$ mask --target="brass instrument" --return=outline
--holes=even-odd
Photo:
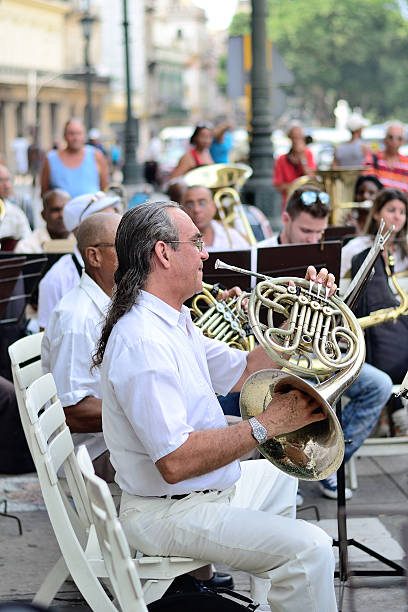
[[[190,310],[193,322],[196,326],[200,328],[205,336],[218,340],[226,342],[230,347],[250,351],[255,347],[255,342],[254,337],[248,323],[247,316],[237,309],[238,297],[227,300],[217,300],[217,296],[220,290],[217,285],[211,285],[204,283],[202,292],[193,298]],[[203,311],[201,303],[209,308]]]
[[[362,329],[366,329],[383,323],[389,321],[396,321],[396,319],[407,311],[408,307],[408,295],[400,286],[394,273],[394,259],[392,255],[389,255],[388,260],[387,272],[400,298],[400,305],[385,308],[372,312],[369,315],[359,318],[358,321]]]
[[[212,165],[201,166],[190,171],[184,175],[183,180],[189,187],[196,186],[204,186],[212,191],[217,210],[217,214],[216,218],[221,222],[227,234],[231,247],[232,243],[229,233],[229,229],[233,228],[241,233],[251,246],[257,243],[244,209],[238,192],[237,187],[242,185],[252,174],[252,169],[248,166],[244,164],[210,164]],[[238,228],[240,223],[242,228]],[[239,230],[243,228],[243,233]]]
[[[273,437],[259,447],[260,452],[278,468],[291,475],[304,480],[322,480],[338,469],[344,456],[344,440],[340,424],[331,406],[357,377],[365,360],[365,346],[363,333],[353,313],[340,299],[334,296],[327,298],[327,292],[319,285],[302,279],[286,277],[276,279],[228,265],[217,260],[216,267],[256,276],[261,280],[250,294],[244,294],[238,298],[238,309],[243,299],[249,295],[248,316],[252,330],[257,340],[276,363],[300,375],[321,377],[327,375],[327,371],[334,375],[314,387],[296,375],[278,370],[263,370],[249,377],[241,390],[240,405],[242,417],[246,419],[261,413],[266,409],[275,392],[296,388],[315,398],[326,416],[324,420],[309,425],[294,432]],[[287,328],[279,327],[274,319],[275,313],[281,313],[287,320]],[[316,368],[314,357],[320,362],[321,367]]]

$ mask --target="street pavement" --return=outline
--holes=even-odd
[[[408,524],[408,474],[406,455],[390,457],[364,457],[356,461],[359,485],[347,507],[348,515],[347,523],[349,533],[362,543],[399,563],[403,555],[402,549],[404,545],[402,531]],[[59,550],[46,511],[42,510],[21,511],[22,505],[15,506],[9,501],[8,512],[13,513],[13,507],[21,508],[14,513],[22,520],[23,535],[19,537],[17,522],[11,518],[0,516],[0,565],[1,569],[0,602],[21,600],[30,601],[47,572],[59,557]],[[342,611],[347,612],[382,612],[387,609],[394,612],[405,612],[407,608],[407,590],[405,578],[396,577],[350,577],[345,586]],[[301,487],[305,506],[314,505],[318,507],[323,527],[330,530],[335,529],[336,502],[322,498],[316,483],[302,482]],[[52,610],[90,610],[72,582],[66,582],[53,604]],[[351,561],[348,569],[386,569],[383,565],[364,553],[358,553],[350,548]],[[230,571],[234,575],[235,589],[249,596],[249,575],[220,565],[216,567],[223,571]],[[305,520],[315,520],[315,511],[311,508],[299,512],[298,517]],[[34,507],[29,503],[35,495],[35,491],[27,499],[26,507]],[[337,578],[336,589],[339,599],[341,586]],[[34,487],[34,483],[30,482],[30,492]]]

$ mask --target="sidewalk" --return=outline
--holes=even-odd
[[[348,532],[359,541],[401,564],[403,540],[401,533],[402,527],[408,524],[408,462],[406,456],[376,458],[360,458],[357,462],[359,485],[348,505]],[[17,521],[0,516],[0,565],[1,569],[0,602],[19,600],[30,601],[48,570],[59,557],[59,551],[46,512],[38,510],[16,511],[23,524],[23,536],[18,536]],[[349,580],[344,592],[343,612],[382,612],[387,609],[393,612],[404,612],[407,608],[407,592],[405,579],[396,577],[356,577]],[[305,505],[316,504],[320,511],[323,527],[336,529],[336,502],[322,498],[316,483],[302,482],[301,487]],[[54,610],[90,610],[72,583],[68,581],[52,605]],[[351,558],[351,569],[383,569],[383,565],[362,553],[349,549]],[[249,576],[241,571],[229,570],[233,573],[236,590],[249,595]],[[299,513],[299,519],[314,520],[314,514],[310,509]],[[9,513],[13,514],[13,504],[9,501]],[[220,570],[230,569],[220,566]],[[35,491],[32,495],[35,504]]]

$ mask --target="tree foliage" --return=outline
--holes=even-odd
[[[236,13],[233,18],[229,27],[229,36],[239,36],[245,34],[249,34],[251,31],[251,17],[250,13],[244,13]]]
[[[269,0],[268,33],[295,77],[294,92],[299,96],[308,113],[324,122],[333,119],[333,108],[337,99],[345,98],[352,107],[358,106],[374,120],[382,120],[395,117],[408,122],[408,106],[405,100],[405,94],[408,89],[408,25],[401,15],[398,0]]]

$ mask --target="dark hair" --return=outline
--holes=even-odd
[[[407,237],[408,217],[408,202],[407,195],[402,191],[395,189],[383,189],[377,196],[374,201],[365,228],[365,233],[373,235],[377,233],[379,224],[374,217],[374,213],[379,213],[386,203],[393,200],[400,200],[405,205],[406,219],[403,227],[395,236],[394,240],[404,258],[408,255]]]
[[[118,261],[118,267],[115,273],[115,281],[116,285],[111,302],[99,340],[93,358],[93,367],[101,365],[108,340],[113,327],[123,315],[130,311],[147,280],[151,269],[152,256],[156,243],[160,240],[169,242],[178,240],[178,231],[167,211],[168,208],[179,208],[178,203],[168,201],[166,202],[147,202],[132,208],[125,213],[118,227],[115,243]],[[179,246],[175,244],[172,248],[176,251]]]
[[[213,126],[210,124],[200,123],[198,124],[197,124],[190,138],[190,144],[195,144],[195,140],[198,135],[203,129],[207,129],[211,131],[213,130]]]
[[[356,200],[357,192],[360,187],[364,182],[368,181],[374,183],[377,187],[380,192],[384,187],[384,186],[380,180],[374,175],[360,175],[357,179],[355,184],[354,191],[354,200]]]
[[[324,204],[318,199],[312,205],[308,206],[303,203],[301,199],[302,193],[307,192],[321,193],[323,190],[309,185],[305,185],[294,190],[287,202],[286,211],[293,221],[301,212],[305,212],[316,218],[324,218],[330,213],[330,207],[328,204]]]

